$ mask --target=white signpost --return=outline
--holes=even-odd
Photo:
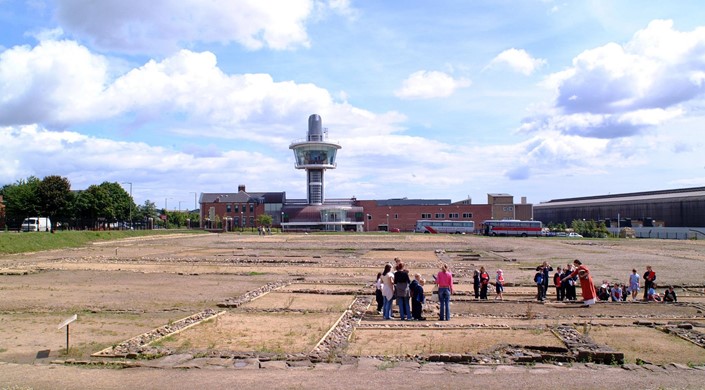
[[[61,323],[57,328],[58,329],[62,329],[65,325],[66,329],[66,352],[68,355],[69,349],[70,329],[69,324],[77,320],[77,314],[74,314],[72,317],[68,318]]]

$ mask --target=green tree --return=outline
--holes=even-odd
[[[136,208],[132,199],[127,191],[117,182],[104,182],[99,185],[106,191],[110,204],[105,214],[105,218],[110,222],[123,221],[129,220],[131,212],[130,211]]]
[[[267,214],[262,214],[258,215],[257,220],[258,225],[267,227],[271,227],[273,220],[272,216]]]
[[[57,175],[51,175],[44,178],[37,186],[37,196],[39,204],[41,208],[41,213],[50,217],[53,228],[59,219],[63,219],[67,217],[69,212],[71,196],[70,183],[68,179]]]
[[[80,192],[76,199],[75,208],[78,212],[83,225],[96,227],[96,222],[104,223],[110,221],[114,216],[114,212],[108,191],[103,187],[96,185],[91,185],[85,190]]]
[[[37,191],[40,181],[37,177],[31,176],[24,180],[19,180],[14,184],[10,184],[3,186],[0,192],[3,196],[6,208],[6,222],[8,226],[14,227],[18,227],[24,218],[35,216],[40,216],[41,208],[37,196]]]
[[[137,207],[137,218],[142,221],[146,221],[151,217],[155,222],[159,215],[157,208],[155,203],[149,200],[145,200],[144,204]]]

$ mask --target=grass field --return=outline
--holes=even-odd
[[[68,248],[80,247],[91,242],[112,240],[128,238],[179,233],[192,233],[194,234],[205,233],[201,230],[183,230],[170,229],[166,230],[140,230],[86,231],[58,231],[54,233],[35,232],[25,233],[4,232],[0,234],[0,254],[11,254]]]

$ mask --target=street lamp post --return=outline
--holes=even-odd
[[[132,229],[132,205],[134,202],[133,198],[132,197],[132,182],[124,182],[121,184],[129,184],[130,190],[130,196],[129,215],[130,229]]]
[[[389,214],[386,214],[386,218],[387,232],[389,232],[390,231],[389,226]]]
[[[245,226],[244,219],[244,212],[241,211],[241,218],[240,222],[241,232],[245,231],[244,230],[244,224]]]

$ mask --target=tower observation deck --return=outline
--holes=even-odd
[[[335,161],[337,150],[342,148],[339,144],[327,141],[327,131],[323,130],[321,117],[317,114],[309,115],[308,122],[308,131],[306,140],[293,141],[289,148],[293,150],[296,160],[295,169],[305,169],[307,172],[307,200],[310,205],[321,205],[324,201],[324,171],[327,169],[335,169],[337,165]]]

